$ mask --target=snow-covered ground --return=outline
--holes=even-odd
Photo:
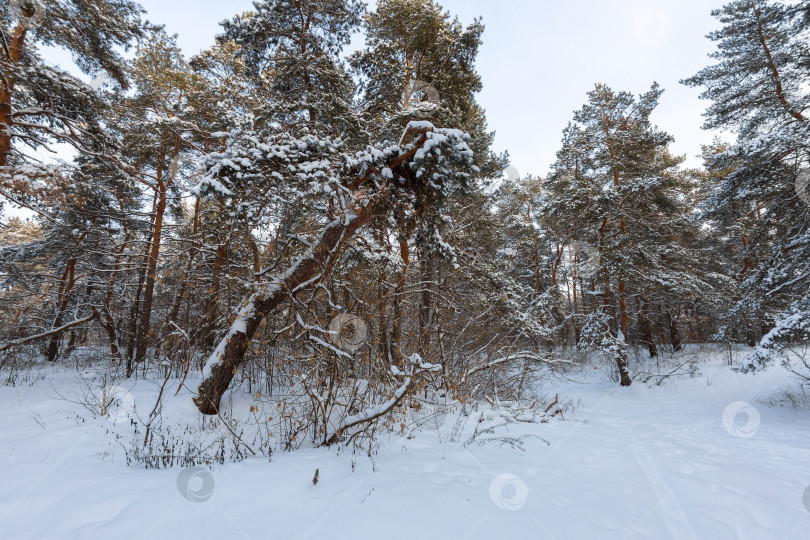
[[[76,379],[67,372],[27,386],[0,387],[0,538],[213,538],[446,539],[469,538],[626,539],[810,539],[810,512],[803,499],[810,482],[810,412],[767,406],[762,401],[776,391],[796,384],[780,366],[752,376],[735,373],[717,359],[701,365],[701,376],[652,388],[638,383],[627,390],[604,380],[603,371],[590,369],[576,376],[579,382],[554,383],[554,391],[578,404],[564,419],[544,424],[515,423],[497,432],[515,437],[526,434],[523,451],[493,442],[466,445],[482,414],[497,415],[492,409],[446,416],[441,424],[427,423],[409,438],[395,437],[383,441],[373,460],[344,450],[314,449],[273,453],[270,463],[265,457],[201,469],[149,469],[126,465],[123,450],[113,434],[131,432],[130,424],[92,416],[82,405],[55,398],[57,392],[65,397]],[[131,389],[137,404],[140,388],[155,388],[142,382]],[[316,468],[319,472],[317,486],[312,482]]]

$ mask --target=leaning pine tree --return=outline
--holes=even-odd
[[[309,210],[318,210],[322,215],[320,232],[303,252],[281,271],[259,272],[235,319],[204,367],[202,383],[195,401],[202,413],[216,414],[221,398],[243,360],[252,338],[263,319],[286,301],[310,287],[315,287],[339,259],[341,251],[359,230],[375,220],[387,220],[393,208],[407,205],[411,212],[417,212],[424,198],[439,206],[456,192],[469,186],[476,172],[464,133],[454,130],[442,130],[427,124],[410,124],[398,144],[382,148],[370,147],[353,155],[343,152],[338,142],[308,135],[297,139],[283,133],[266,139],[248,130],[236,130],[230,135],[225,150],[207,157],[207,175],[199,187],[200,192],[228,197],[249,185],[264,184],[266,195],[271,198],[281,190],[294,194],[292,204],[307,203]],[[289,180],[282,185],[275,179],[283,175]],[[436,176],[445,179],[440,184],[431,180]],[[251,211],[250,204],[242,206],[247,213]]]
[[[369,122],[352,108],[355,91],[338,55],[359,22],[360,8],[358,3],[331,0],[288,0],[257,3],[257,13],[225,23],[225,37],[240,45],[248,74],[260,85],[269,89],[266,102],[242,116],[229,111],[233,120],[228,133],[216,134],[225,138],[224,147],[204,158],[205,177],[197,189],[200,195],[225,201],[235,220],[252,220],[257,223],[281,222],[290,231],[288,237],[303,238],[312,230],[302,247],[292,249],[282,260],[257,271],[236,317],[205,364],[196,404],[203,413],[215,414],[261,322],[271,313],[290,308],[297,298],[327,280],[347,245],[361,228],[395,219],[419,220],[432,219],[451,196],[470,187],[479,172],[468,144],[469,136],[458,130],[437,128],[426,122],[408,123],[396,136],[373,145],[367,135]],[[394,404],[398,404],[420,372],[433,369],[428,363],[399,359],[398,373],[410,374],[394,393]],[[317,331],[298,317],[298,323],[309,332]]]

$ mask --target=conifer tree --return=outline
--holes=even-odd
[[[703,284],[693,273],[683,234],[690,225],[686,220],[689,210],[679,192],[678,166],[682,160],[671,155],[667,149],[672,138],[651,123],[650,117],[662,92],[657,85],[638,97],[626,92],[615,92],[603,85],[597,85],[588,95],[588,103],[575,113],[574,121],[564,132],[563,145],[548,182],[545,208],[558,244],[576,249],[574,242],[584,242],[596,260],[588,295],[600,297],[602,306],[595,306],[586,319],[580,339],[581,346],[608,351],[616,360],[621,384],[631,385],[626,353],[631,318],[635,318],[639,331],[652,356],[656,354],[649,315],[652,292],[661,287],[679,295],[700,294]]]
[[[744,370],[755,369],[792,339],[806,339],[810,328],[810,241],[809,206],[800,192],[802,174],[810,165],[810,122],[807,111],[810,104],[807,67],[810,63],[810,30],[804,4],[764,0],[736,0],[712,13],[724,26],[708,36],[718,47],[712,55],[716,62],[684,82],[689,85],[705,87],[702,98],[712,101],[705,114],[707,127],[733,129],[739,137],[735,145],[713,157],[712,169],[727,172],[714,191],[711,201],[714,217],[743,242],[745,262],[740,271],[742,298],[732,310],[732,320],[745,322],[754,319],[769,321],[758,349],[742,366]],[[735,222],[744,223],[741,235]]]
[[[9,247],[0,253],[0,265],[12,269],[12,290],[44,300],[27,313],[34,336],[48,341],[44,356],[53,361],[59,356],[61,336],[70,329],[71,345],[75,345],[75,328],[94,319],[107,320],[101,306],[110,304],[99,297],[108,286],[104,278],[88,270],[106,268],[114,257],[108,249],[122,211],[133,209],[129,201],[119,204],[131,194],[126,178],[130,167],[120,151],[119,140],[107,123],[112,101],[110,92],[86,83],[66,71],[44,61],[40,48],[53,46],[70,54],[77,68],[90,76],[103,74],[118,88],[129,87],[124,51],[141,36],[148,25],[141,20],[142,8],[129,0],[111,2],[102,0],[78,1],[31,0],[3,3],[0,13],[0,197],[33,211],[40,223],[41,235],[22,245]],[[55,153],[58,144],[66,145],[76,159],[71,164]],[[54,156],[47,162],[39,161],[36,152]]]
[[[491,150],[494,134],[488,131],[484,111],[476,101],[476,94],[481,88],[481,80],[474,66],[484,28],[479,19],[466,27],[432,0],[386,0],[378,3],[375,10],[365,18],[366,47],[352,55],[350,61],[361,82],[363,116],[368,123],[371,137],[376,144],[389,144],[397,139],[410,121],[430,121],[438,125],[459,129],[471,135],[470,144],[481,178],[496,178],[505,166],[506,156],[497,155]],[[419,222],[400,221],[400,230],[382,232],[383,237],[396,236],[402,264],[393,285],[391,338],[385,337],[396,349],[403,340],[403,298],[409,270],[417,266],[410,261],[418,262],[420,293],[418,316],[419,326],[416,332],[419,337],[421,354],[430,355],[430,341],[440,338],[435,331],[437,286],[443,274],[456,264],[452,240],[443,236],[454,228],[453,221],[462,218],[455,212],[462,208],[483,208],[489,205],[488,197],[478,190],[459,197],[443,210],[443,215],[425,214]],[[426,209],[439,207],[426,204]]]
[[[38,211],[45,211],[58,201],[59,191],[70,181],[60,168],[37,162],[30,157],[32,151],[51,150],[56,143],[65,143],[79,153],[90,155],[114,154],[115,143],[101,124],[103,111],[109,106],[103,95],[67,72],[45,62],[38,50],[44,45],[68,50],[79,69],[89,74],[106,73],[123,88],[128,85],[124,60],[121,54],[143,31],[142,10],[137,3],[127,0],[114,1],[100,0],[81,1],[31,0],[15,4],[4,2],[0,16],[0,196]]]
[[[223,22],[224,31],[222,39],[232,41],[238,45],[248,73],[256,84],[266,88],[266,103],[261,112],[268,122],[300,134],[305,132],[336,136],[346,132],[355,132],[360,128],[353,106],[354,85],[341,60],[339,55],[359,26],[364,7],[358,0],[280,0],[255,2],[256,11]]]

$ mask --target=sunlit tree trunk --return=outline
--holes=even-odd
[[[134,360],[136,366],[146,358],[151,332],[151,319],[155,286],[157,278],[157,266],[160,254],[165,212],[167,208],[168,189],[177,172],[179,157],[179,142],[178,137],[174,136],[174,148],[171,169],[165,178],[163,173],[165,157],[163,153],[158,161],[156,182],[154,187],[157,199],[153,223],[151,244],[147,260],[147,269],[143,301],[140,318],[140,324],[136,341],[136,350]]]
[[[12,113],[12,98],[14,87],[14,80],[7,74],[3,74],[4,76],[0,80],[0,167],[6,166],[8,162],[8,156],[12,148],[11,135],[13,122]],[[8,59],[11,63],[15,63],[19,61],[22,51],[22,47],[26,36],[27,30],[22,24],[18,24],[14,31],[8,44]]]

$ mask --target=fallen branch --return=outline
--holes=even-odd
[[[505,356],[487,363],[476,366],[468,370],[461,379],[460,385],[465,383],[469,377],[479,372],[516,360],[526,360],[551,366],[560,366],[565,365],[574,367],[575,363],[567,360],[553,360],[545,356],[542,356],[530,351],[523,351]]]
[[[328,436],[324,445],[327,446],[336,443],[338,438],[348,430],[359,425],[371,422],[387,414],[399,405],[412,387],[416,378],[424,373],[441,371],[442,365],[423,363],[421,358],[418,354],[414,354],[407,360],[414,365],[406,376],[402,385],[397,389],[392,397],[386,402],[351,416],[345,418],[331,436]],[[400,375],[405,375],[397,369],[395,372]]]
[[[552,403],[548,405],[544,412],[547,415],[553,407],[557,406],[557,410],[553,412],[550,416],[546,416],[541,422],[542,423],[548,423],[550,419],[558,415],[564,413],[559,403],[559,394],[555,394],[555,399]]]
[[[88,322],[98,317],[96,312],[84,318],[75,320],[71,322],[45,332],[36,335],[6,343],[6,344],[0,347],[0,353],[14,347],[64,332],[64,331]]]

